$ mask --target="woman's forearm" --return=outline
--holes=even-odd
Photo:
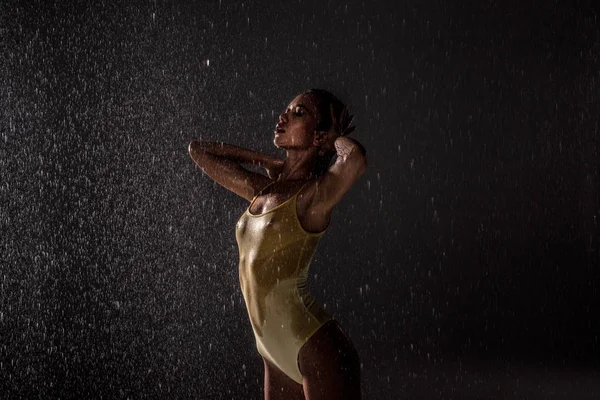
[[[261,167],[266,167],[270,166],[279,159],[274,157],[255,151],[229,144],[218,142],[192,141],[189,146],[190,153],[193,157],[195,153],[199,153],[203,152],[235,162],[244,165],[251,165]]]

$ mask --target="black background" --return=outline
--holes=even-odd
[[[9,398],[142,398],[256,399],[262,396],[262,368],[239,288],[234,225],[248,203],[214,184],[196,168],[186,152],[189,139],[219,140],[282,156],[271,142],[276,118],[296,94],[313,87],[329,89],[347,102],[359,128],[353,136],[367,147],[370,168],[337,208],[310,269],[311,292],[343,325],[362,356],[364,399],[429,398],[595,398],[600,395],[599,280],[599,17],[592,1],[406,1],[402,2],[268,1],[22,2],[0,1],[1,86],[0,189],[0,390]]]

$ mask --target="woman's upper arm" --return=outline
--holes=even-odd
[[[238,163],[225,158],[217,156],[201,150],[201,148],[192,142],[189,147],[189,153],[191,157],[201,170],[223,187],[250,201],[271,181],[271,179],[259,173],[248,170],[243,167]]]
[[[330,213],[334,206],[338,204],[351,187],[364,172],[367,166],[367,160],[364,151],[356,151],[344,158],[339,157],[320,180],[316,191],[312,201],[312,208],[326,213]]]

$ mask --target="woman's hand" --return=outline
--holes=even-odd
[[[264,168],[269,178],[273,179],[277,179],[277,178],[281,173],[283,170],[284,160],[273,158],[265,165],[264,164]]]
[[[330,105],[330,108],[332,124],[331,127],[327,133],[327,138],[325,143],[322,147],[322,152],[336,151],[335,142],[338,137],[348,135],[355,130],[356,127],[351,125],[352,124],[353,116],[348,114],[347,106],[346,108],[345,105],[338,119],[334,112],[333,105]]]

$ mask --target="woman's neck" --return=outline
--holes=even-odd
[[[288,151],[286,159],[283,166],[283,169],[277,180],[279,181],[288,180],[311,180],[315,175],[315,160],[312,155],[305,152],[300,154],[291,152]]]

